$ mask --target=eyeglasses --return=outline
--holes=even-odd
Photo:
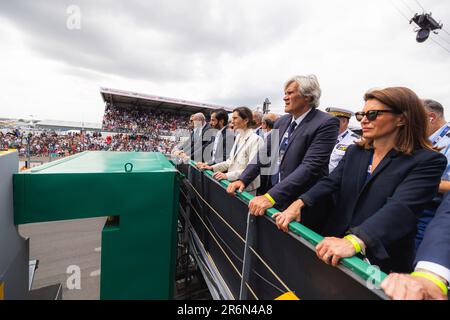
[[[400,114],[402,113],[397,111],[391,110],[369,110],[371,111],[363,112],[357,112],[355,113],[355,117],[357,121],[362,121],[365,115],[367,119],[367,120],[372,121],[376,120],[376,119],[379,114],[386,113]]]

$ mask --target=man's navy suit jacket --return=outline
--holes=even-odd
[[[441,204],[437,210],[434,218],[432,219],[425,232],[424,238],[419,248],[416,256],[415,263],[419,261],[426,261],[438,264],[450,270],[450,191],[445,196]]]
[[[321,111],[313,108],[296,128],[289,139],[279,170],[281,177],[280,182],[271,187],[267,192],[276,202],[275,207],[280,210],[284,210],[301,194],[305,192],[312,186],[322,177],[328,174],[328,166],[330,155],[335,145],[337,139],[339,128],[339,119]],[[264,148],[259,151],[266,152],[270,155],[271,164],[276,163],[278,156],[278,152],[271,152],[274,145],[279,146],[284,135],[291,123],[292,119],[292,115],[285,115],[277,120],[274,125],[274,128],[268,136]],[[246,186],[250,183],[260,174],[262,169],[270,166],[270,163],[262,163],[260,153],[256,158],[251,161],[239,178]],[[272,143],[272,138],[279,138]],[[278,129],[278,135],[274,134]]]

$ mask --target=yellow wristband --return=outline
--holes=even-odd
[[[429,280],[436,284],[441,289],[442,293],[446,296],[448,292],[448,289],[446,285],[439,279],[433,275],[428,273],[420,272],[414,272],[410,274],[413,276],[421,277]]]
[[[346,239],[350,241],[354,247],[356,252],[357,253],[361,252],[361,248],[359,244],[352,235],[348,235],[343,238]]]
[[[267,193],[263,195],[270,201],[272,205],[275,205],[275,200]]]

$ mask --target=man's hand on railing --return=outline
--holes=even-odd
[[[289,232],[289,223],[295,220],[300,223],[301,217],[301,209],[304,205],[303,201],[299,199],[291,204],[286,210],[282,212],[278,212],[272,215],[272,218],[275,218],[275,221],[278,228],[285,232]]]
[[[216,172],[215,174],[214,172],[213,178],[220,181],[221,180],[226,180],[227,178],[226,174],[221,172]]]
[[[184,162],[188,161],[189,160],[189,156],[187,156],[184,152],[180,150],[177,150],[172,153],[174,157],[178,158]]]
[[[263,196],[257,196],[252,199],[249,203],[249,210],[251,214],[256,216],[260,216],[264,215],[265,211],[273,206],[269,199],[267,197]]]
[[[201,169],[207,164],[202,162],[201,162],[197,162],[195,165],[197,169]]]
[[[245,188],[245,185],[240,179],[229,184],[226,191],[227,191],[227,193],[235,195],[235,191],[238,189],[239,192],[243,192]]]
[[[353,244],[348,240],[334,237],[325,237],[316,247],[316,253],[319,259],[323,260],[326,264],[330,264],[333,266],[337,266],[340,259],[354,256],[357,253],[355,249]]]
[[[181,157],[182,154],[184,154],[184,152],[180,150],[175,150],[173,153],[174,156],[177,157]]]
[[[445,300],[449,298],[444,295],[439,287],[434,283],[426,278],[416,277],[406,274],[391,273],[381,284],[381,287],[389,297],[395,300]]]
[[[201,170],[212,170],[212,166],[210,166],[206,163],[201,162],[197,162],[196,165],[197,168]]]

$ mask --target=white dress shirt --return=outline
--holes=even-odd
[[[450,270],[447,268],[443,266],[436,263],[425,261],[419,261],[417,264],[415,269],[421,269],[425,270],[430,271],[441,277],[447,281],[450,285]]]
[[[214,142],[213,149],[212,162],[215,163],[215,157],[219,140],[220,137],[224,129],[226,129],[226,126],[225,126],[217,132],[215,137]],[[224,141],[223,143],[225,143]]]

